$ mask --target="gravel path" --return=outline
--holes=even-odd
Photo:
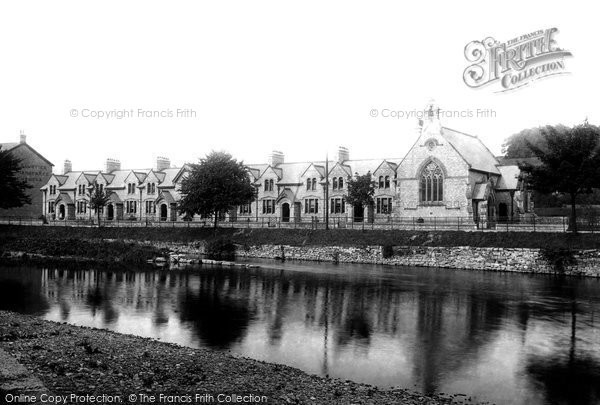
[[[469,398],[459,395],[426,396],[404,390],[382,390],[369,385],[318,377],[287,366],[267,363],[211,350],[189,348],[144,338],[107,331],[52,322],[10,312],[0,311],[0,350],[4,350],[29,370],[55,395],[82,395],[119,395],[124,403],[152,403],[149,396],[155,396],[155,403],[220,403],[234,402],[245,403],[325,404],[472,404]],[[247,396],[235,398],[222,396],[218,394]],[[0,403],[4,403],[6,393],[1,393]],[[128,397],[136,394],[136,401],[130,402]],[[109,398],[104,397],[104,403],[111,403]],[[174,396],[160,398],[161,394]]]

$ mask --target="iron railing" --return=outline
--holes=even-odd
[[[226,218],[218,221],[217,227],[246,228],[338,229],[354,229],[373,230],[378,229],[395,230],[435,230],[490,231],[517,231],[566,232],[570,231],[568,217],[542,217],[530,216],[519,218],[498,218],[493,221],[483,217],[476,221],[471,217],[405,217],[377,216],[371,219],[363,218],[354,218],[347,216],[330,216],[327,226],[322,216],[315,216],[308,218],[284,218],[273,216],[254,216],[251,217]],[[149,218],[140,219],[117,219],[109,220],[101,219],[100,226],[119,227],[168,227],[172,228],[213,227],[215,222],[209,218],[190,221]],[[58,220],[47,220],[30,217],[0,217],[0,224],[24,225],[71,226],[91,227],[98,226],[97,218]],[[600,232],[600,219],[592,219],[580,218],[577,222],[579,232]]]

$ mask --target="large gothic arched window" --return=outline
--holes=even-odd
[[[440,167],[433,161],[427,164],[421,172],[419,189],[421,202],[427,203],[443,201],[443,173]]]

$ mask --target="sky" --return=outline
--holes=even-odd
[[[170,158],[173,165],[194,162],[213,150],[224,150],[247,163],[264,163],[273,149],[283,151],[286,162],[318,160],[335,155],[339,145],[349,148],[352,159],[402,158],[416,139],[417,117],[391,117],[393,111],[421,111],[432,98],[443,111],[471,112],[472,117],[442,117],[442,125],[479,136],[494,153],[500,154],[503,140],[522,129],[549,124],[578,124],[587,117],[591,123],[600,124],[600,114],[596,97],[600,89],[595,12],[593,4],[575,1],[484,2],[312,1],[111,1],[95,2],[75,0],[0,2],[0,142],[16,142],[23,130],[29,144],[55,164],[55,172],[60,173],[65,159],[71,159],[74,170],[102,169],[107,158],[120,159],[123,168],[153,168],[157,155]],[[489,86],[475,89],[464,84],[463,73],[469,64],[463,52],[466,44],[490,36],[501,42],[551,26],[560,30],[555,36],[556,44],[574,55],[563,60],[567,74],[546,78],[514,91],[499,93]]]

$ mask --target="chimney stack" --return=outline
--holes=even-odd
[[[347,148],[343,146],[339,146],[338,153],[338,162],[341,163],[350,159],[349,152],[348,148]]]
[[[23,130],[21,130],[20,133],[20,142],[21,144],[25,144],[26,142],[26,136]]]
[[[63,174],[66,174],[72,171],[72,165],[71,161],[67,159],[64,162]]]
[[[156,169],[157,171],[161,171],[165,169],[169,169],[170,167],[170,159],[169,159],[165,157],[159,157],[161,156],[157,157],[156,165]]]
[[[121,168],[121,164],[119,160],[108,158],[106,161],[106,172],[108,173],[112,173],[113,171],[120,170]]]
[[[274,150],[272,153],[269,157],[269,161],[268,163],[272,166],[276,166],[284,163],[284,156],[283,152]]]

